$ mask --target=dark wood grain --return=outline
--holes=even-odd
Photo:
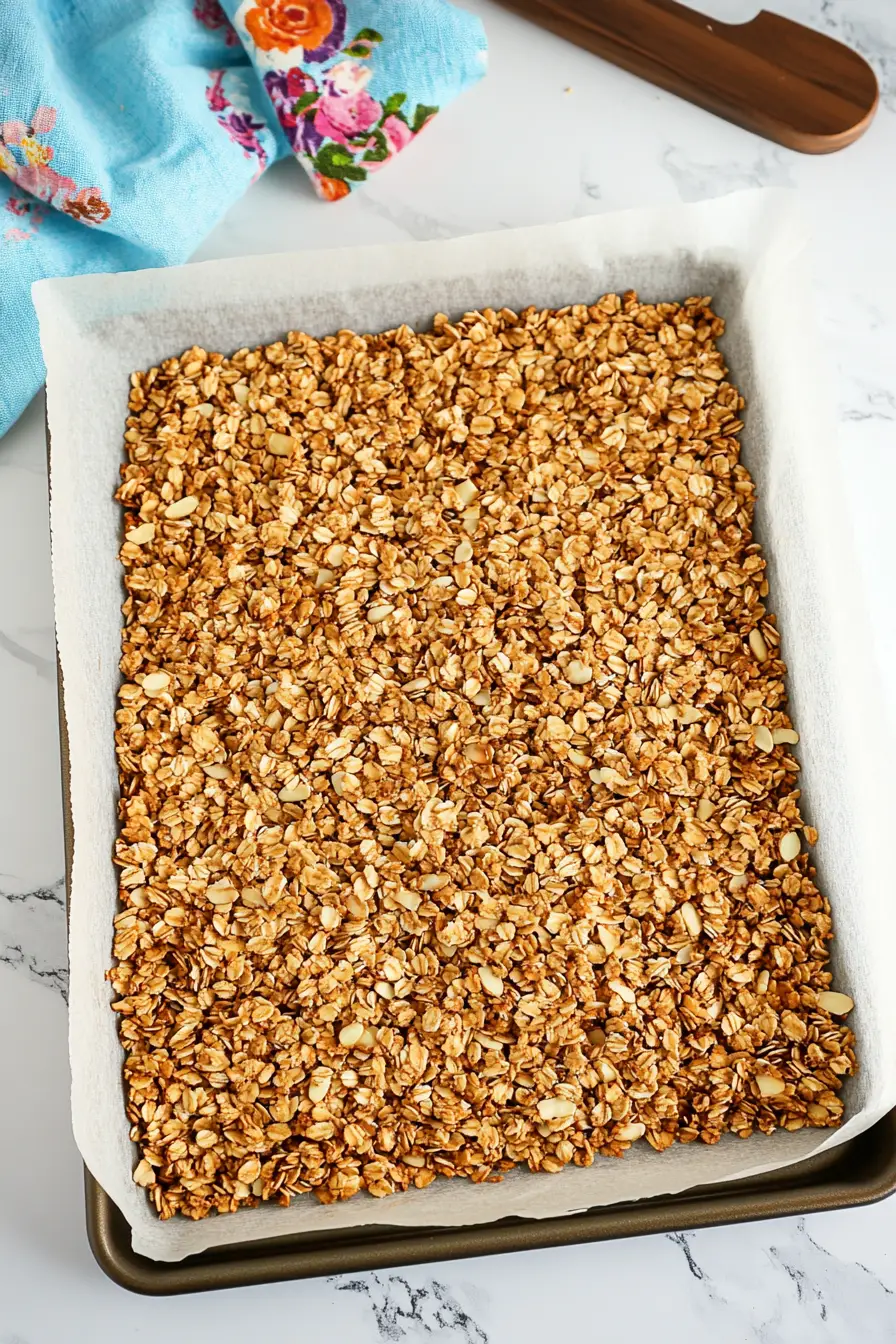
[[[801,152],[824,153],[842,148],[857,139],[870,124],[878,103],[877,79],[868,63],[849,47],[824,34],[766,11],[741,25],[723,24],[672,0],[500,0],[509,9],[641,77],[747,129]]]

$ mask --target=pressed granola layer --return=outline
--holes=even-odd
[[[484,311],[421,333],[302,335],[226,358],[196,348],[132,379],[121,500],[126,514],[123,676],[116,738],[121,780],[121,910],[116,919],[114,970],[130,1120],[141,1158],[134,1174],[161,1214],[203,1215],[311,1191],[325,1203],[365,1190],[380,1196],[445,1175],[491,1180],[519,1162],[546,1173],[629,1148],[840,1123],[839,1085],[855,1067],[846,996],[830,992],[830,915],[804,847],[817,837],[801,818],[778,628],[766,608],[765,561],[751,534],[754,484],[737,459],[741,404],[715,343],[724,326],[705,300],[645,306],[631,293],[559,311]]]

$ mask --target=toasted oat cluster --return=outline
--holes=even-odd
[[[763,556],[750,535],[755,487],[738,459],[741,401],[715,344],[724,327],[705,299],[646,306],[632,293],[558,311],[470,313],[456,324],[438,315],[431,331],[287,339],[228,358],[196,348],[132,378],[121,501],[125,511],[123,673],[116,737],[121,782],[120,881],[113,968],[132,1135],[142,1154],[134,1175],[161,1214],[197,1217],[312,1191],[321,1202],[427,1186],[438,1174],[490,1181],[519,1162],[546,1173],[622,1153],[640,1138],[654,1146],[840,1122],[840,1082],[855,1069],[852,1034],[840,1021],[853,1002],[829,987],[830,916],[803,845],[817,838],[801,817],[777,626],[767,611]]]

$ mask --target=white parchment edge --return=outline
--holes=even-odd
[[[860,1133],[896,1103],[896,980],[891,971],[894,920],[886,821],[893,813],[886,725],[845,514],[824,375],[817,353],[806,272],[805,235],[790,193],[758,190],[700,204],[589,217],[569,223],[434,242],[245,258],[118,275],[40,281],[33,288],[48,376],[48,414],[52,440],[51,521],[57,632],[69,735],[74,833],[70,936],[70,1042],[74,1134],[87,1165],[130,1222],[135,1250],[157,1260],[176,1260],[212,1246],[303,1231],[363,1224],[460,1225],[517,1214],[540,1217],[737,1178],[795,1162]],[[179,1218],[160,1224],[130,1177],[135,1159],[123,1110],[120,1049],[106,981],[117,880],[110,858],[116,826],[117,777],[112,743],[120,633],[119,508],[114,503],[129,373],[195,344],[225,351],[275,338],[292,327],[320,334],[345,326],[364,331],[429,323],[436,310],[456,314],[475,307],[559,306],[629,287],[654,300],[710,293],[729,326],[723,347],[735,380],[749,401],[743,455],[759,486],[758,530],[770,560],[771,607],[781,618],[794,720],[800,730],[805,814],[821,831],[815,859],[835,916],[836,986],[853,994],[862,1069],[846,1091],[848,1122],[837,1132],[804,1131],[675,1148],[660,1156],[639,1144],[623,1159],[548,1176],[516,1171],[501,1184],[475,1187],[459,1179],[377,1202],[365,1195],[325,1208],[310,1199],[192,1223]]]

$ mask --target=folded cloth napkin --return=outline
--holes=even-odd
[[[29,286],[39,278],[183,263],[249,184],[276,158],[294,152],[324,200],[338,200],[413,140],[435,112],[485,73],[485,39],[478,18],[439,0],[227,0],[235,28],[215,0],[44,0],[41,5],[0,3],[0,49],[4,54],[0,115],[0,435],[12,424],[41,384],[44,374]]]

